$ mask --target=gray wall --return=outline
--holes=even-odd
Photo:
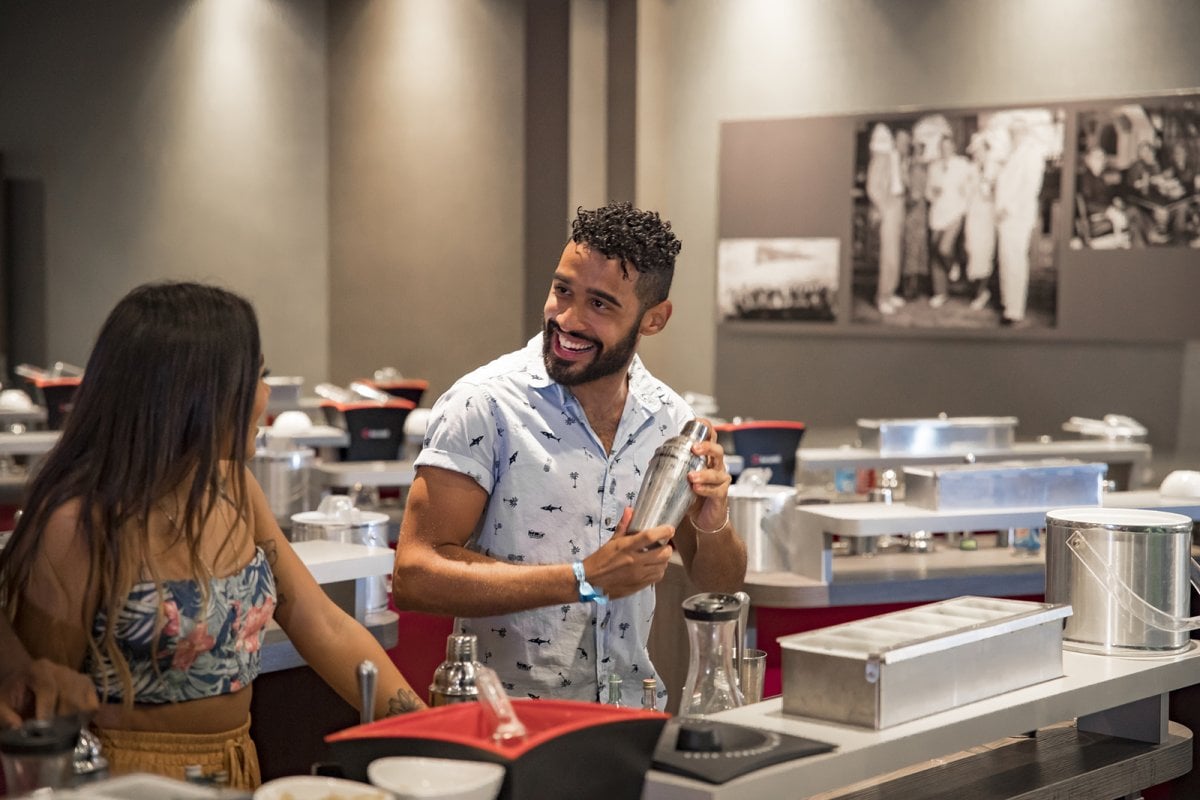
[[[847,427],[860,415],[1004,412],[1022,417],[1021,435],[1053,433],[1070,414],[1097,416],[1113,410],[1139,417],[1151,427],[1155,445],[1172,447],[1181,425],[1180,409],[1197,405],[1185,392],[1196,381],[1182,374],[1189,360],[1182,344],[1111,346],[1101,342],[973,341],[808,335],[794,329],[715,326],[719,127],[724,120],[853,114],[911,106],[957,107],[1107,97],[1200,86],[1200,52],[1191,41],[1200,26],[1200,4],[1170,0],[1005,0],[795,0],[785,3],[766,0],[643,0],[642,19],[666,45],[640,54],[661,62],[656,70],[640,69],[639,80],[652,82],[667,106],[665,143],[655,160],[667,178],[662,206],[683,237],[684,249],[673,295],[677,311],[668,329],[643,347],[652,368],[678,388],[712,389],[726,414],[797,418],[819,427]]]
[[[209,278],[250,294],[259,308],[273,371],[346,381],[387,363],[432,381],[434,394],[467,369],[519,344],[537,316],[538,263],[528,263],[526,206],[551,215],[558,200],[526,202],[526,82],[526,3],[519,0],[261,0],[239,3],[132,0],[90,5],[60,0],[9,0],[0,6],[0,136],[22,264],[11,264],[31,357],[81,361],[107,308],[136,282],[166,276]],[[1200,4],[1183,0],[656,0],[572,0],[567,51],[554,57],[570,64],[567,136],[567,208],[544,231],[547,242],[575,204],[596,205],[632,183],[638,202],[661,209],[685,240],[669,327],[642,347],[651,368],[678,388],[716,392],[726,414],[794,416],[819,426],[844,426],[866,413],[1017,413],[1028,435],[1053,430],[1066,414],[1132,413],[1151,425],[1157,444],[1200,440],[1189,412],[1199,407],[1200,362],[1191,343],[1129,346],[1094,342],[1054,343],[810,335],[780,328],[719,330],[715,310],[719,130],[724,120],[853,114],[906,106],[974,106],[1107,97],[1200,86],[1200,52],[1191,42],[1200,26]],[[609,96],[636,63],[635,96]],[[636,128],[632,143],[622,134],[632,106]]]
[[[79,3],[68,0],[8,0],[0,5],[0,146],[8,178],[19,182],[8,198],[19,250],[12,262],[14,305],[27,307],[20,315],[12,350],[33,359],[84,362],[99,325],[115,301],[137,283],[166,277],[211,280],[250,296],[259,310],[267,356],[276,374],[324,375],[329,370],[325,6],[322,0],[265,0],[243,3],[125,0],[115,3]]]
[[[330,338],[334,380],[343,383],[391,364],[407,376],[427,378],[434,396],[465,371],[522,344],[524,185],[524,4],[515,0],[467,0],[431,3],[418,0],[357,0],[330,4]],[[547,282],[554,264],[546,265]]]

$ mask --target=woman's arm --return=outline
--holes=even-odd
[[[13,622],[0,614],[0,719],[9,724],[20,722],[17,714],[44,719],[57,714],[95,711],[99,705],[91,679],[77,671],[82,668],[87,650],[87,621],[91,619],[95,604],[85,596],[88,554],[76,531],[77,507],[72,504],[53,512],[41,535],[30,577],[20,596]]]
[[[336,693],[357,709],[361,706],[356,667],[364,660],[372,661],[378,670],[375,717],[424,708],[424,704],[375,638],[358,622],[335,604],[323,590],[294,551],[275,521],[260,485],[247,473],[247,485],[256,544],[262,547],[274,574],[278,595],[274,617],[305,660]]]
[[[96,692],[90,678],[63,665],[43,658],[33,659],[18,638],[7,617],[0,615],[0,726],[19,726],[23,716],[44,720],[58,715],[95,712],[98,707]]]
[[[95,598],[88,595],[87,583],[90,556],[86,545],[77,531],[78,505],[70,502],[51,514],[42,532],[28,581],[21,591],[13,621],[15,631],[33,658],[45,658],[77,670],[82,669],[88,649],[88,632],[96,606]]]

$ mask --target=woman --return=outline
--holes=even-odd
[[[368,658],[379,667],[377,716],[423,706],[374,638],[329,599],[287,543],[246,464],[268,396],[255,312],[245,299],[218,288],[190,283],[162,283],[140,286],[120,301],[102,327],[59,441],[32,482],[24,512],[0,561],[0,598],[31,654],[89,673],[102,701],[93,722],[114,773],[143,770],[181,778],[187,765],[199,764],[205,772],[227,770],[232,785],[245,789],[259,783],[257,757],[248,733],[252,679],[257,675],[264,626],[273,616],[306,660],[347,701],[358,706],[356,665]]]

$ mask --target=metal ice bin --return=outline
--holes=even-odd
[[[966,596],[781,638],[784,713],[880,729],[1062,676],[1062,619],[1072,614],[1070,605]]]
[[[979,464],[960,464],[904,468],[905,500],[907,505],[934,510],[947,510],[1007,508],[1047,508],[1100,505],[1107,465],[1102,463],[1087,463],[1070,459],[1047,459],[1024,461],[1009,461]]]
[[[862,447],[879,451],[881,455],[934,455],[944,453],[963,453],[975,450],[994,450],[1011,448],[1014,442],[1017,417],[939,417],[922,419],[861,419],[857,420],[858,436]]]

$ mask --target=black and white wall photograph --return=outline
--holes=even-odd
[[[1054,327],[1056,318],[1057,282],[1055,212],[1060,199],[1065,113],[1056,109],[1030,108],[960,113],[934,111],[863,119],[856,130],[852,236],[853,318],[855,322],[922,328]]]

